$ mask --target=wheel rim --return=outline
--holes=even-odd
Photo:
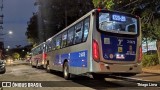
[[[47,67],[48,72],[50,69],[48,64]]]
[[[68,75],[68,68],[65,64],[64,71],[64,76],[67,77]]]
[[[36,66],[38,69],[38,62],[37,60]]]

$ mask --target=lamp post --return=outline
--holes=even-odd
[[[8,35],[12,35],[13,33],[14,32],[10,31],[7,33],[1,33],[0,36]]]
[[[11,35],[14,33],[11,31],[9,31],[8,34]]]
[[[4,43],[3,39],[5,38],[0,38],[1,39],[3,40],[1,41],[0,42],[0,52],[1,50],[0,55],[0,59],[3,59],[4,57],[3,58],[4,52],[3,50],[5,50],[4,47]],[[0,33],[0,36],[8,35],[12,35],[13,33],[14,32],[10,31],[7,33]],[[8,52],[10,47],[9,45],[7,50],[6,48],[6,52]]]

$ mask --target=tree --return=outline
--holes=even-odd
[[[32,44],[37,44],[39,42],[38,33],[38,16],[35,14],[33,14],[32,18],[31,16],[29,23],[28,21],[28,25],[27,30],[25,34],[27,37],[28,41]]]
[[[157,51],[159,54],[160,57],[160,4],[160,0],[151,0],[153,1],[149,0],[94,0],[93,1],[95,7],[106,8],[107,6],[110,7],[106,9],[111,9],[119,11],[126,12],[139,16],[141,18],[141,22],[142,32],[143,40],[147,43],[148,40],[157,40],[157,48],[159,51]],[[108,1],[109,4],[106,3],[106,1]],[[160,58],[159,58],[159,62],[160,62]]]
[[[13,59],[19,59],[20,58],[20,54],[16,52],[12,54]]]
[[[85,14],[94,8],[92,1],[93,0],[39,0],[36,5],[39,7],[38,14],[39,18],[39,22],[41,22],[39,26],[44,26],[38,31],[43,33],[39,36],[43,37],[44,41],[52,36],[72,23]]]
[[[114,1],[115,0],[93,0],[94,7],[97,8],[102,8],[100,9],[104,8],[109,9],[113,9]]]

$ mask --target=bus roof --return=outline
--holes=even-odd
[[[78,23],[76,22],[79,22],[84,19],[86,18],[94,12],[97,11],[107,11],[120,13],[133,16],[136,16],[125,12],[115,11],[104,9],[94,9],[92,10],[83,16],[81,17],[77,20],[63,29],[59,32],[46,40],[47,41],[49,41],[53,38],[66,30],[70,28],[74,25]]]

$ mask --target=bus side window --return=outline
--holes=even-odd
[[[86,20],[85,18],[84,24],[84,28],[83,37],[83,41],[84,43],[87,39],[89,30],[90,24],[89,26],[90,22],[89,23],[90,19],[88,18]]]
[[[49,40],[48,45],[48,51],[51,51],[52,48],[51,43]]]
[[[60,49],[61,47],[60,48],[61,44],[61,34],[57,36],[56,39],[56,49]]]
[[[75,31],[74,44],[77,44],[82,42],[82,36],[83,24],[81,21],[80,23],[78,23],[75,27]]]
[[[62,48],[66,46],[67,44],[67,31],[63,33],[62,36],[62,42],[61,46]]]
[[[74,28],[73,27],[68,30],[67,42],[67,46],[69,46],[73,44],[74,31]]]
[[[35,55],[37,55],[37,48],[35,48]]]
[[[48,53],[49,51],[49,45],[47,43],[46,50]]]
[[[56,48],[56,41],[54,37],[51,42],[52,44],[52,50],[55,50]]]
[[[40,45],[39,48],[39,54],[43,53],[42,52],[42,45]]]

